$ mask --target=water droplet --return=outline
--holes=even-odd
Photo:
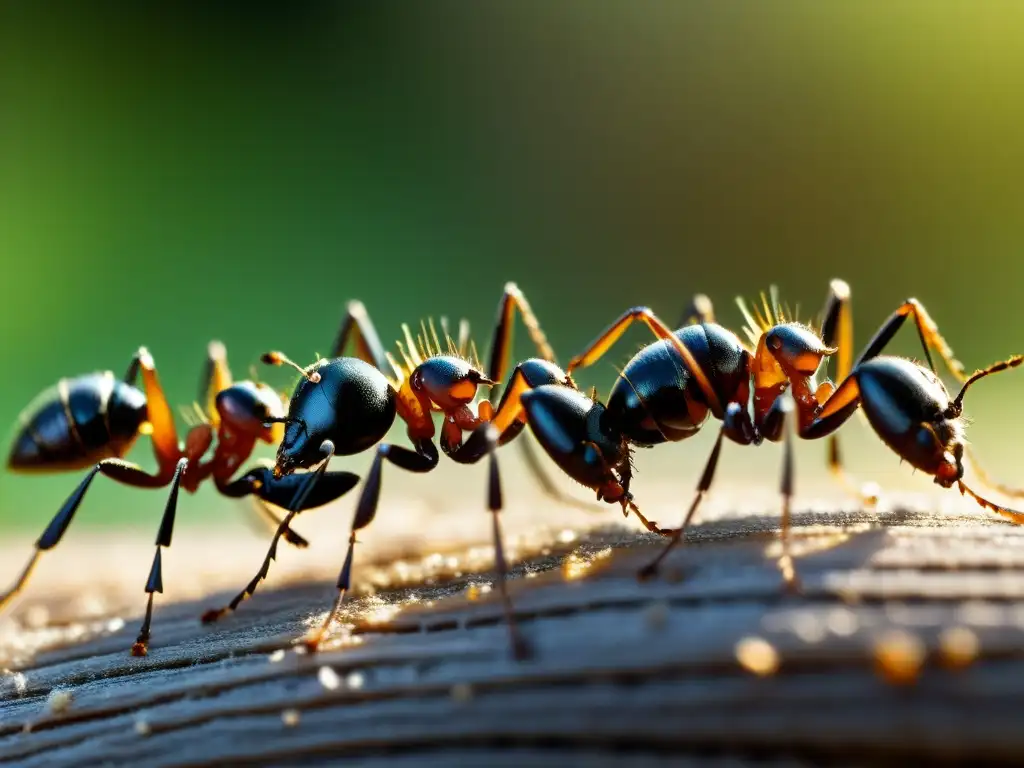
[[[337,690],[341,685],[341,680],[333,668],[324,666],[320,668],[318,672],[318,680],[323,687],[328,690]]]
[[[877,639],[874,645],[876,668],[880,675],[890,683],[898,685],[910,684],[916,681],[926,656],[926,650],[922,641],[915,635],[903,630],[891,630]]]
[[[958,669],[967,667],[977,658],[980,648],[980,642],[978,637],[972,630],[965,627],[950,627],[943,630],[939,638],[940,651],[943,663],[948,667]]]
[[[345,679],[346,686],[352,689],[360,689],[364,686],[365,679],[363,674],[359,672],[351,672]]]
[[[740,664],[749,671],[759,676],[770,676],[776,672],[780,664],[780,659],[778,653],[772,645],[762,638],[756,637],[748,637],[741,640],[735,647],[735,655]]]

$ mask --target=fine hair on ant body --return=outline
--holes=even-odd
[[[962,401],[968,388],[983,377],[1020,365],[1020,356],[993,365],[967,378],[925,308],[915,298],[906,301],[885,321],[856,360],[852,362],[852,323],[848,285],[841,280],[832,281],[821,334],[800,323],[785,320],[773,289],[771,305],[764,299],[764,315],[755,319],[740,300],[752,348],[706,315],[672,333],[646,306],[629,309],[568,365],[569,372],[595,363],[635,320],[646,323],[662,340],[646,346],[625,365],[591,430],[588,445],[601,445],[608,476],[627,461],[629,446],[682,440],[697,433],[710,413],[722,423],[683,523],[657,558],[640,571],[641,578],[654,575],[660,562],[683,537],[713,481],[724,437],[742,445],[783,441],[784,447],[780,492],[782,499],[782,553],[779,562],[786,586],[794,588],[798,583],[790,552],[790,505],[793,492],[792,431],[805,440],[830,436],[829,461],[835,473],[842,475],[836,430],[861,406],[869,423],[882,440],[903,459],[934,477],[943,488],[956,484],[963,495],[1019,524],[1024,515],[980,496],[963,482],[965,444],[963,440]],[[930,367],[880,353],[908,318],[913,318]],[[964,387],[952,401],[936,373],[930,350],[935,350]],[[815,379],[823,360],[838,355],[838,385]],[[553,402],[567,399],[564,390],[543,387],[527,395]],[[545,446],[559,463],[566,451]],[[580,416],[562,408],[562,418],[579,420]],[[609,480],[594,476],[593,488]]]
[[[21,427],[9,454],[8,467],[11,471],[49,473],[92,468],[56,514],[36,542],[34,552],[13,586],[0,596],[0,609],[22,590],[42,554],[59,544],[97,473],[127,485],[145,488],[171,487],[156,539],[156,550],[146,584],[147,604],[141,628],[131,652],[135,657],[148,654],[155,592],[163,593],[162,550],[171,545],[179,488],[193,494],[208,477],[222,494],[233,498],[256,497],[264,514],[280,526],[281,520],[266,504],[281,507],[296,503],[297,478],[276,478],[268,467],[256,467],[231,480],[259,442],[275,443],[282,430],[270,423],[284,414],[281,396],[268,386],[250,381],[233,382],[222,343],[210,342],[201,393],[203,423],[191,427],[183,443],[179,441],[174,420],[150,353],[140,347],[120,381],[110,371],[61,380],[56,387],[43,393],[20,417]],[[150,434],[158,468],[154,474],[123,459],[140,434]],[[301,499],[306,508],[322,505],[349,489],[358,478],[350,476],[346,482],[322,485],[317,494]],[[285,539],[295,546],[306,547],[309,542],[286,526]],[[141,372],[144,391],[134,386]],[[211,458],[202,460],[216,439]]]

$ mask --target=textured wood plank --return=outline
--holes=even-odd
[[[840,510],[797,515],[801,595],[784,594],[775,561],[775,516],[725,515],[696,527],[691,545],[675,552],[660,580],[639,584],[634,572],[656,550],[657,540],[624,527],[580,535],[552,531],[522,546],[512,590],[518,618],[537,653],[527,663],[512,662],[489,573],[488,548],[475,546],[443,554],[390,556],[361,571],[363,583],[378,586],[349,605],[349,629],[335,634],[335,647],[313,657],[296,651],[291,642],[322,615],[333,594],[327,573],[265,590],[224,623],[207,629],[195,619],[214,598],[187,599],[160,605],[152,654],[141,661],[125,654],[135,631],[132,589],[118,609],[81,623],[58,593],[27,601],[16,618],[45,624],[34,628],[9,622],[0,633],[0,650],[11,670],[0,681],[0,764],[189,766],[237,764],[368,765],[803,765],[927,761],[1016,763],[1024,745],[1017,712],[1024,697],[1024,531],[965,509],[950,515],[920,506],[870,512]],[[903,686],[891,683],[878,670],[878,648],[921,650],[921,666]],[[737,645],[750,637],[767,642],[780,664],[763,678],[739,663]],[[971,663],[951,653],[951,640],[977,642]],[[63,712],[51,712],[53,690],[70,690],[71,704]],[[333,669],[339,686],[324,685],[322,667]],[[39,622],[39,602],[47,604],[51,622]]]

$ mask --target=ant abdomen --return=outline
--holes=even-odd
[[[64,380],[38,397],[21,418],[22,427],[14,441],[8,460],[8,468],[15,471],[60,471],[88,468],[102,458],[123,456],[130,449],[147,417],[147,402],[145,394],[134,386],[115,379],[112,373],[95,373]]]
[[[694,382],[691,372],[668,340],[661,340],[648,345],[634,356],[624,368],[610,394],[605,420],[607,427],[622,434],[631,442],[641,445],[654,445],[669,441],[683,440],[697,433],[707,418],[710,408],[702,391]],[[675,332],[676,337],[691,353],[708,374],[710,382],[722,404],[734,401],[745,390],[749,385],[749,355],[733,333],[714,323],[687,326]]]

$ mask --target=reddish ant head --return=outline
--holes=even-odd
[[[764,340],[766,346],[784,371],[810,376],[815,373],[824,357],[835,353],[836,349],[825,346],[820,337],[808,328],[797,323],[778,324],[765,333]]]
[[[215,398],[216,407],[222,423],[229,432],[244,435],[270,443],[276,442],[275,425],[267,423],[275,419],[282,419],[285,415],[284,407],[279,395],[270,386],[243,380],[219,392]]]
[[[915,467],[933,476],[936,483],[947,489],[963,477],[964,470],[962,459],[964,452],[963,423],[958,405],[953,404],[944,385],[932,372],[909,360],[891,357],[878,357],[857,366],[856,374],[864,411],[876,432],[902,458]]]
[[[435,356],[426,360],[415,368],[410,376],[409,384],[414,391],[421,392],[442,411],[450,413],[472,402],[476,397],[478,386],[482,384],[491,385],[496,384],[465,360],[454,356]]]

